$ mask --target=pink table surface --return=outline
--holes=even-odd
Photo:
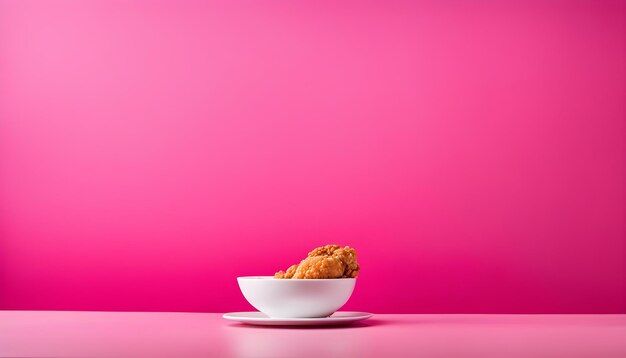
[[[0,311],[0,357],[295,357],[568,357],[592,357],[597,358],[626,357],[626,315],[420,315],[410,314],[378,315],[371,319],[351,326],[331,328],[272,328],[247,326],[226,321],[217,313],[82,312],[49,311]]]

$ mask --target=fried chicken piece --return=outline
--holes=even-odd
[[[292,265],[285,271],[287,272],[281,271],[283,270],[277,272],[274,276],[276,278],[278,278],[289,279],[293,277],[298,266],[299,265]]]
[[[357,278],[360,268],[357,261],[357,255],[356,251],[348,246],[342,248],[338,245],[327,245],[325,246],[316,248],[309,253],[307,258],[301,261],[300,264],[289,267],[286,272],[282,271],[277,272],[274,276],[276,278],[287,279],[291,278],[302,279],[346,278]]]
[[[342,248],[338,245],[326,245],[326,246],[317,248],[311,251],[308,255],[309,257],[320,256],[331,256],[339,258],[344,265],[344,271],[341,277],[347,277],[352,278],[357,277],[360,269],[357,260],[357,255],[356,251],[348,246]]]
[[[340,259],[332,256],[315,256],[311,257],[308,257],[300,262],[292,278],[301,279],[319,279],[338,278],[342,277],[344,270],[344,265]]]

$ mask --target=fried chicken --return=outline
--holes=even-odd
[[[299,265],[292,265],[286,271],[279,271],[273,276],[276,278],[278,278],[289,279],[293,277],[298,266]]]
[[[292,265],[285,271],[278,271],[274,276],[275,278],[286,279],[316,279],[339,278],[353,278],[357,277],[360,269],[357,260],[357,255],[356,251],[348,246],[342,248],[338,245],[327,245],[325,246],[316,248],[309,253],[307,258],[303,260],[297,265]]]

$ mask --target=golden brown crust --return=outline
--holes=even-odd
[[[277,278],[279,278],[288,279],[293,277],[298,265],[292,265],[285,271],[287,272],[282,271],[282,270],[275,273],[274,277]]]
[[[330,244],[325,246],[316,248],[310,252],[308,253],[308,257],[319,256],[331,256],[337,250],[341,248],[339,245]]]
[[[338,278],[342,276],[344,268],[342,262],[337,258],[330,256],[316,256],[312,257],[308,257],[300,262],[293,277],[297,279],[317,279]]]
[[[308,256],[297,265],[293,265],[285,271],[278,271],[274,276],[275,278],[288,279],[292,278],[301,279],[347,278],[357,278],[360,268],[357,261],[357,255],[356,251],[348,246],[342,248],[338,245],[328,245],[316,248],[309,253]]]

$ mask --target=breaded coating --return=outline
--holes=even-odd
[[[285,271],[278,271],[274,276],[275,278],[286,279],[294,278],[297,279],[316,279],[339,278],[357,278],[360,268],[357,261],[357,255],[356,251],[348,246],[342,248],[338,245],[328,245],[316,248],[309,253],[307,258],[303,260],[297,265],[293,265]]]
[[[285,271],[287,272],[281,271],[283,270],[277,272],[274,276],[274,277],[288,279],[293,277],[298,266],[299,265],[292,265]]]

